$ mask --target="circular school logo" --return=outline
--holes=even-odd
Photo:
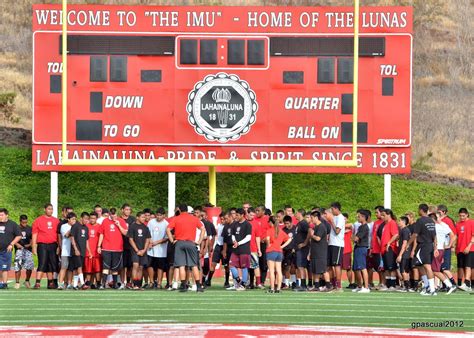
[[[256,113],[258,110],[258,104],[256,100],[256,95],[247,82],[240,79],[237,75],[222,73],[217,73],[219,74],[206,76],[203,81],[198,82],[188,96],[188,102],[186,108],[189,115],[188,120],[198,134],[203,135],[208,141],[217,141],[222,143],[238,140],[240,136],[248,133],[251,126],[256,122]]]

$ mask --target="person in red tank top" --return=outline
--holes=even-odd
[[[101,276],[102,266],[102,261],[101,256],[98,252],[98,244],[100,233],[99,235],[100,224],[97,223],[98,215],[96,212],[92,212],[89,217],[89,221],[86,225],[89,231],[89,250],[84,260],[84,266],[83,270],[86,276],[86,285],[100,287]]]
[[[252,290],[255,286],[261,289],[265,289],[261,281],[261,274],[259,264],[259,258],[262,257],[261,246],[261,242],[264,236],[262,231],[262,227],[260,221],[256,219],[256,214],[254,208],[250,207],[247,211],[247,218],[248,222],[252,225],[252,229],[250,246],[251,252],[251,261],[249,273],[250,277],[250,287]],[[255,278],[255,284],[253,283]]]
[[[53,212],[53,205],[48,203],[44,208],[44,215],[37,218],[32,225],[32,252],[34,256],[38,255],[38,263],[36,281],[34,288],[39,290],[43,273],[47,273],[48,283],[48,288],[54,288],[53,279],[53,273],[57,272],[58,268],[58,261],[57,256],[59,253],[57,233],[57,229],[59,224],[59,219],[52,216]]]
[[[384,209],[382,212],[382,217],[385,221],[385,225],[383,229],[381,240],[381,252],[382,254],[385,272],[386,284],[388,291],[394,291],[396,286],[397,267],[396,258],[398,254],[398,249],[397,244],[399,236],[399,231],[398,226],[395,220],[396,219],[391,209]]]

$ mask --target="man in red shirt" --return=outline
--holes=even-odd
[[[99,238],[97,252],[102,255],[103,267],[102,283],[99,289],[105,289],[106,282],[109,274],[112,274],[113,284],[113,288],[117,288],[118,273],[122,268],[123,258],[122,254],[124,249],[123,240],[122,236],[126,236],[128,231],[128,225],[123,218],[118,217],[116,208],[111,208],[109,212],[109,218],[104,219],[99,229]]]
[[[269,216],[265,215],[265,206],[261,205],[255,208],[255,220],[260,223],[261,231],[262,234],[266,234],[270,228],[269,220]],[[261,277],[261,282],[264,286],[266,278],[268,269],[266,253],[266,249],[267,245],[265,241],[261,241],[260,249],[262,254],[259,258],[259,266]]]
[[[254,275],[256,282],[256,286],[261,289],[264,289],[264,286],[261,281],[261,277],[259,265],[259,259],[262,255],[261,248],[261,242],[264,236],[261,229],[261,225],[260,221],[256,219],[256,214],[254,208],[250,207],[247,212],[247,218],[248,222],[252,225],[252,229],[250,246],[251,252],[251,260],[249,273],[250,277],[250,288],[253,289],[254,287]]]
[[[191,268],[198,292],[203,292],[204,290],[201,284],[200,273],[198,268],[199,260],[199,255],[197,246],[199,246],[203,240],[206,233],[203,223],[196,217],[188,213],[188,207],[184,204],[179,205],[180,214],[169,221],[167,230],[167,234],[170,242],[175,244],[174,266],[179,268],[179,274],[181,282],[179,292],[187,292],[186,279],[186,268]],[[200,232],[200,237],[196,242],[196,232],[199,228]],[[174,229],[174,235],[170,231]]]
[[[89,222],[86,225],[88,229],[89,235],[89,247],[90,251],[88,251],[86,256],[84,260],[84,265],[83,269],[86,276],[86,285],[91,286],[91,288],[100,287],[102,265],[102,261],[101,256],[98,252],[98,246],[100,225],[97,223],[98,215],[95,211],[90,214]],[[93,282],[93,277],[95,277],[95,285]]]
[[[59,250],[57,242],[57,229],[59,224],[59,220],[52,216],[53,212],[53,205],[49,203],[44,206],[44,212],[45,214],[37,218],[32,225],[32,251],[33,255],[38,256],[38,265],[36,277],[35,289],[39,289],[43,273],[47,273],[48,284],[48,288],[54,288],[53,277],[53,273],[57,272],[58,268],[58,260]]]
[[[395,220],[395,217],[391,209],[384,209],[381,214],[384,221],[385,221],[385,225],[382,232],[381,243],[381,251],[385,272],[387,291],[395,291],[396,283],[396,277],[397,265],[396,260],[398,252],[397,242],[399,237],[399,231],[398,226]]]
[[[379,228],[384,221],[382,217],[381,211],[385,208],[381,206],[377,206],[375,209],[375,215],[377,219],[374,223],[371,236],[372,236],[371,242],[371,246],[369,256],[370,258],[368,263],[369,276],[369,280],[374,280],[370,276],[372,273],[372,271],[377,271],[379,278],[379,283],[378,288],[383,287],[384,285],[383,270],[382,272],[380,268],[381,258],[381,251],[379,238],[377,237],[377,233]]]
[[[458,238],[456,246],[457,262],[458,271],[463,271],[464,281],[463,283],[458,279],[459,288],[464,291],[471,292],[471,271],[474,266],[474,221],[469,218],[469,214],[467,208],[461,208],[459,211],[459,221],[456,225],[456,234]]]

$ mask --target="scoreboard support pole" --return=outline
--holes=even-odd
[[[50,202],[53,206],[53,216],[56,217],[58,216],[58,172],[54,171],[53,170],[50,174]]]
[[[217,191],[216,193],[217,179],[216,169],[214,166],[210,166],[209,169],[209,203],[215,206],[217,205],[217,195],[216,197]]]
[[[176,173],[174,172],[169,172],[168,175],[168,217],[170,217],[174,216],[174,212],[176,205]]]
[[[390,209],[391,209],[391,174],[384,174],[384,207]]]
[[[273,211],[272,206],[272,173],[266,173],[265,176],[265,207]]]

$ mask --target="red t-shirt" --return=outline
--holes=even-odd
[[[181,213],[180,215],[175,217],[169,221],[168,228],[176,230],[174,235],[176,240],[189,241],[196,241],[196,230],[201,228],[203,225],[200,220],[196,217],[188,213]]]
[[[97,223],[95,225],[91,225],[89,222],[86,226],[87,226],[89,235],[89,244],[91,252],[94,257],[98,257],[100,256],[97,251],[99,238],[100,230],[101,225]]]
[[[60,220],[54,217],[49,217],[45,215],[42,215],[35,220],[32,225],[32,233],[37,235],[37,243],[42,243],[46,244],[57,243],[58,238],[57,237],[57,230]]]
[[[120,252],[123,251],[123,238],[119,228],[115,225],[114,221],[107,218],[103,221],[99,230],[99,234],[103,234],[104,238],[102,244],[102,249],[108,251]],[[128,224],[121,218],[116,218],[120,222],[120,226],[128,230]]]
[[[263,233],[266,233],[271,227],[269,223],[269,216],[265,215],[261,216],[263,217],[255,217],[255,220],[259,221],[261,225],[261,229]]]
[[[281,245],[285,243],[289,238],[288,234],[281,230],[279,232],[277,238],[275,238],[275,229],[272,228],[267,231],[267,235],[270,239],[270,244],[267,248],[266,251],[267,253],[272,252],[282,252]]]
[[[397,223],[393,220],[392,220],[385,224],[385,225],[383,229],[381,240],[381,253],[383,254],[387,251],[386,247],[392,237],[399,234],[399,231]],[[398,241],[393,241],[390,245],[390,246],[395,254],[398,254],[398,249],[397,245]]]
[[[344,235],[344,249],[343,253],[345,254],[352,253],[352,241],[351,243],[352,230],[350,229],[346,229]]]
[[[449,226],[451,230],[455,235],[456,231],[456,228],[451,218],[447,216],[446,216],[440,220],[442,220],[442,222],[443,222]]]
[[[468,219],[467,220],[458,222],[456,225],[456,232],[455,232],[457,236],[456,253],[462,253],[466,248],[470,242],[472,237],[474,224],[472,220]],[[471,245],[471,247],[470,252],[474,251],[474,245]]]
[[[376,220],[374,223],[373,229],[372,230],[371,253],[375,254],[379,254],[381,252],[381,248],[377,238],[377,231],[379,227],[383,222],[383,220]]]
[[[262,236],[261,225],[260,221],[254,218],[251,222],[250,220],[249,222],[252,226],[251,239],[250,246],[251,252],[258,252],[258,249],[256,241],[256,237],[260,237],[260,240],[262,240]]]

